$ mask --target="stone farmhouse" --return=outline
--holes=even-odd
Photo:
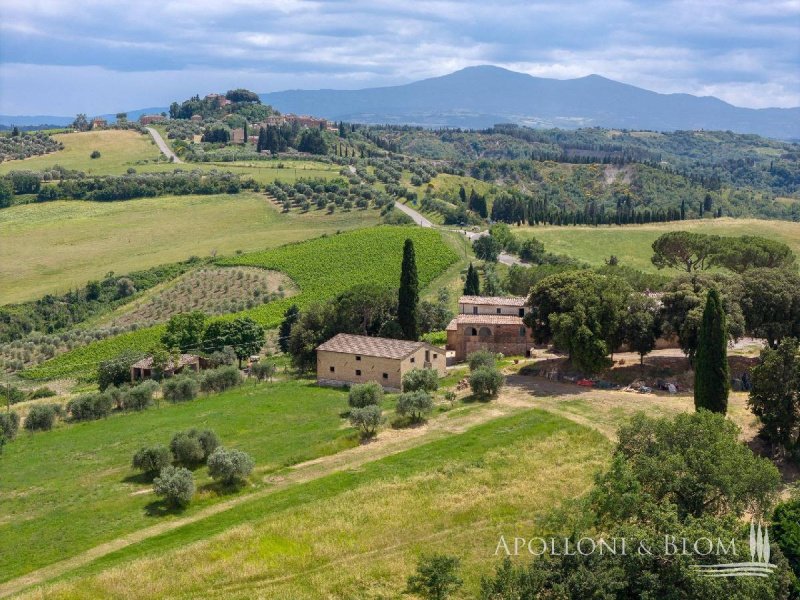
[[[181,354],[177,365],[174,365],[172,361],[169,362],[164,370],[164,375],[168,377],[183,372],[184,370],[199,371],[201,367],[201,360],[199,356],[188,354]],[[141,380],[152,378],[153,374],[153,356],[148,356],[133,364],[130,370],[132,383]]]
[[[139,120],[140,124],[145,125],[167,121],[165,116],[158,114],[153,115],[144,115],[140,116]]]
[[[530,310],[525,305],[525,297],[498,297],[462,296],[459,300],[459,314],[447,325],[447,350],[452,351],[456,362],[464,361],[470,353],[479,350],[488,350],[495,353],[527,356],[534,345],[530,328],[524,324],[523,317]]]
[[[415,368],[430,368],[436,370],[440,377],[446,374],[446,351],[428,343],[346,334],[338,334],[316,348],[317,360],[317,382],[321,385],[342,386],[373,381],[379,383],[386,391],[400,391],[402,387],[402,378],[405,373]]]
[[[107,120],[101,117],[95,117],[91,122],[91,129],[102,129],[108,126]]]

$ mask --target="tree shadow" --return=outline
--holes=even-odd
[[[224,496],[237,494],[248,485],[248,481],[238,481],[228,484],[221,482],[212,481],[204,484],[197,489],[198,493],[207,492],[212,492],[219,496]]]
[[[413,419],[408,416],[403,416],[397,415],[390,421],[390,427],[393,429],[413,429],[421,427],[427,423],[427,419],[423,418],[419,419]]]
[[[156,471],[151,473],[139,473],[132,475],[130,475],[122,479],[123,483],[143,485],[146,484],[151,484],[153,480],[158,474]]]
[[[162,517],[170,515],[178,515],[184,512],[185,508],[172,505],[165,500],[162,499],[151,502],[144,507],[145,513],[148,517]]]

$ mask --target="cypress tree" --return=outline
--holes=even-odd
[[[471,262],[467,272],[464,290],[464,295],[479,296],[480,294],[480,283],[478,274]]]
[[[695,376],[694,397],[696,410],[704,409],[723,414],[727,411],[730,377],[727,355],[728,334],[726,320],[719,294],[715,289],[709,290],[700,328],[698,348],[695,360]]]
[[[685,198],[681,200],[680,213],[680,220],[685,220],[686,213],[685,210],[686,209],[685,204]]]
[[[289,349],[289,340],[293,326],[299,318],[299,310],[297,306],[293,304],[284,312],[284,318],[279,327],[279,333],[278,344],[282,352],[287,353]]]
[[[417,305],[419,300],[418,279],[414,248],[412,240],[406,238],[404,247],[401,276],[398,300],[398,322],[405,338],[405,339],[417,341],[418,337]]]

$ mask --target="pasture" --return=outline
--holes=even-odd
[[[769,220],[720,218],[639,225],[613,226],[558,226],[512,227],[513,231],[523,238],[535,237],[543,242],[547,251],[570,256],[594,266],[603,265],[612,253],[619,258],[620,264],[648,272],[658,272],[651,262],[652,242],[661,235],[669,231],[682,230],[726,236],[757,235],[783,242],[790,246],[796,255],[800,257],[800,223]]]
[[[49,293],[63,292],[113,271],[120,274],[165,263],[183,260],[193,255],[208,256],[214,251],[222,255],[270,248],[328,233],[373,225],[379,221],[378,212],[373,210],[338,211],[331,215],[316,210],[305,214],[282,214],[262,195],[250,192],[234,195],[172,196],[113,202],[63,201],[13,206],[0,211],[0,280],[5,281],[0,291],[0,304],[30,300]]]

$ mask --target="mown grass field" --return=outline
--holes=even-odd
[[[612,253],[620,259],[620,264],[649,272],[658,272],[651,262],[653,241],[667,231],[684,230],[726,236],[757,235],[784,242],[792,248],[796,255],[800,257],[800,223],[751,219],[720,218],[642,225],[588,227],[584,226],[542,227],[513,227],[513,231],[522,237],[534,237],[543,242],[547,251],[574,257],[592,265],[601,265]]]
[[[293,303],[302,308],[314,302],[323,302],[358,284],[368,283],[396,287],[399,283],[404,240],[408,238],[414,241],[420,287],[424,289],[430,282],[458,260],[457,254],[438,231],[411,226],[381,226],[318,238],[265,251],[226,258],[218,261],[219,265],[259,267],[285,273],[301,290],[296,296],[265,304],[238,314],[250,316],[267,328],[277,327],[286,309]],[[146,352],[157,342],[162,330],[161,325],[105,339],[68,352],[23,373],[26,378],[49,379],[64,377],[91,378],[98,362],[112,357],[126,349],[133,349]]]
[[[361,466],[290,487],[111,554],[82,570],[91,573],[32,593],[27,597],[70,598],[103,598],[123,596],[140,599],[174,597],[243,598],[356,598],[399,597],[420,553],[438,551],[462,557],[465,586],[458,598],[475,597],[480,576],[492,572],[499,560],[494,554],[500,534],[507,537],[541,535],[548,516],[564,501],[584,493],[591,485],[593,473],[604,465],[611,445],[600,434],[548,413],[536,409],[505,417]]]
[[[148,507],[155,512],[162,510],[151,493],[135,493],[151,488],[129,465],[134,452],[143,445],[168,444],[173,433],[194,427],[214,429],[225,446],[245,450],[255,458],[257,471],[243,495],[263,487],[264,474],[281,467],[335,452],[358,444],[352,430],[342,426],[341,412],[347,408],[346,392],[318,387],[302,381],[258,385],[248,384],[227,392],[176,405],[164,403],[141,413],[116,415],[104,420],[61,426],[52,431],[32,434],[21,433],[0,455],[0,572],[2,582],[46,564],[61,560],[90,547],[174,516],[148,516]],[[195,471],[198,493],[186,516],[229,496],[214,492],[205,468]]]
[[[213,251],[221,254],[270,248],[328,233],[373,225],[379,221],[378,211],[372,210],[338,211],[330,216],[319,210],[303,214],[282,214],[261,194],[243,192],[237,195],[173,196],[113,202],[62,201],[14,206],[0,211],[0,279],[4,282],[0,289],[0,304],[33,299],[48,293],[63,292],[111,272],[121,273],[185,259],[192,255],[207,256]]]
[[[159,150],[149,135],[144,135],[132,130],[102,130],[79,133],[57,134],[52,137],[64,145],[64,149],[56,152],[26,159],[0,163],[0,175],[15,170],[45,170],[57,165],[69,169],[81,170],[93,175],[124,174],[129,167],[138,168],[140,162],[157,160],[161,155]],[[90,154],[97,149],[101,154],[100,158],[91,159]]]

